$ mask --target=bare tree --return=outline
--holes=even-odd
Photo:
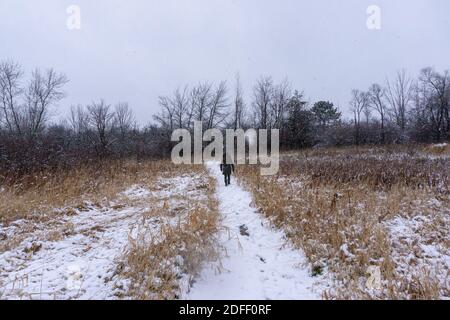
[[[172,132],[174,128],[174,106],[173,102],[170,97],[165,96],[161,96],[158,98],[161,111],[162,112],[158,114],[153,116],[154,120],[156,120],[163,129],[168,130]]]
[[[77,105],[76,107],[72,105],[69,119],[69,123],[71,128],[76,135],[79,135],[87,130],[89,122],[89,116],[88,114],[81,105]]]
[[[93,129],[94,133],[94,136],[91,136],[95,146],[96,150],[99,155],[103,155],[106,153],[109,146],[112,142],[110,138],[111,129],[113,125],[114,113],[110,111],[110,105],[106,104],[104,100],[100,100],[99,104],[95,102],[88,106],[89,118],[89,123]]]
[[[277,85],[273,88],[272,97],[270,105],[271,113],[271,119],[272,123],[271,127],[278,129],[282,129],[284,120],[286,118],[287,106],[290,100],[292,93],[291,85],[287,79],[284,79],[281,83]]]
[[[243,91],[240,79],[240,76],[238,72],[236,75],[235,93],[234,100],[233,125],[233,127],[235,130],[242,127],[243,118],[245,115],[245,104],[243,96]]]
[[[170,100],[172,107],[174,119],[174,123],[176,128],[188,128],[190,125],[189,117],[186,116],[189,114],[190,109],[190,105],[188,93],[188,87],[186,86],[183,90],[177,89],[174,94],[174,98]]]
[[[228,108],[229,106],[226,95],[227,95],[227,89],[226,82],[222,81],[215,89],[211,101],[211,105],[209,109],[209,113],[207,125],[206,129],[216,128],[222,125],[226,119],[228,115]]]
[[[358,90],[352,90],[352,98],[350,102],[351,110],[354,116],[355,134],[355,142],[357,145],[360,144],[361,128],[361,116],[368,108],[368,104],[369,98],[367,92],[362,92]]]
[[[271,77],[261,77],[258,81],[253,90],[254,100],[252,104],[257,118],[256,123],[259,128],[264,129],[270,128],[271,124],[270,115],[270,106],[272,102],[273,95],[274,89],[273,85],[273,81]]]
[[[121,156],[119,157],[124,157],[131,154],[132,149],[136,146],[132,138],[135,136],[136,131],[132,129],[137,129],[137,125],[134,119],[133,111],[126,102],[120,102],[116,104],[114,109],[113,128],[114,137],[116,138],[115,151]]]
[[[20,135],[22,134],[22,130],[21,126],[23,121],[19,103],[19,99],[23,92],[23,89],[20,85],[21,78],[23,77],[23,73],[19,64],[12,61],[5,61],[0,63],[0,100],[3,118],[7,128],[11,133],[16,132]]]
[[[418,92],[421,103],[426,110],[431,123],[435,138],[438,141],[442,139],[444,135],[450,135],[450,119],[449,111],[450,105],[450,77],[448,71],[446,71],[442,74],[440,74],[431,68],[425,68],[420,73],[418,87],[420,88]]]
[[[366,96],[367,102],[365,108],[363,110],[364,117],[365,119],[366,125],[369,125],[371,119],[372,111],[370,107],[369,101],[369,97],[367,92],[366,91]]]
[[[53,69],[48,69],[44,74],[37,68],[33,73],[26,92],[26,107],[27,105],[26,116],[27,130],[30,136],[33,137],[42,130],[47,119],[49,108],[54,104],[64,98],[65,94],[62,90],[63,87],[68,81],[67,77],[63,74],[56,73]]]
[[[191,102],[193,106],[194,112],[194,119],[198,121],[204,122],[208,116],[208,109],[210,108],[213,91],[211,83],[206,82],[193,87],[191,94]]]
[[[121,140],[125,140],[126,134],[130,131],[133,126],[134,122],[135,122],[133,112],[130,108],[127,102],[120,102],[115,106],[114,119],[114,124],[117,129],[118,129],[120,136]]]
[[[409,77],[408,77],[405,70],[400,70],[402,71],[398,71],[395,79],[393,83],[386,79],[387,90],[386,91],[386,98],[390,106],[390,110],[392,113],[397,125],[403,133],[406,127],[407,117],[408,108],[410,104],[412,96],[413,80]]]
[[[378,84],[373,84],[369,89],[369,102],[371,107],[379,114],[380,118],[381,127],[380,128],[381,132],[380,133],[381,143],[385,143],[386,139],[385,127],[387,119],[388,112],[385,101],[386,93],[385,89]]]

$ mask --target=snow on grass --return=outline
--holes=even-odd
[[[292,153],[281,158],[279,177],[259,177],[258,167],[240,166],[238,172],[246,186],[252,191],[256,204],[266,216],[283,229],[297,247],[302,248],[313,267],[326,267],[332,282],[330,289],[324,292],[324,298],[355,299],[432,299],[448,297],[448,268],[449,220],[448,159],[443,157],[433,160],[433,156],[414,149],[411,155],[405,152],[399,154],[395,150],[387,151],[351,149],[338,149],[310,152]],[[377,289],[366,284],[370,277],[368,269],[379,267],[381,278],[381,288]],[[416,216],[421,216],[425,221],[412,228],[408,222]],[[403,219],[407,226],[397,220],[391,223],[391,219],[397,215]],[[395,232],[396,228],[406,228],[404,232]]]
[[[192,277],[200,270],[203,263],[215,256],[215,240],[217,232],[217,202],[214,195],[214,185],[209,177],[202,171],[192,174],[184,174],[176,177],[160,179],[153,194],[156,201],[152,202],[152,208],[144,214],[141,222],[130,236],[128,244],[124,253],[120,258],[120,262],[124,267],[120,274],[121,278],[129,280],[124,294],[137,299],[176,299],[188,290]],[[157,222],[158,228],[152,228],[152,222]]]
[[[219,236],[224,255],[220,260],[206,267],[195,281],[192,287],[184,298],[191,299],[319,299],[321,288],[317,279],[310,276],[307,270],[305,258],[301,252],[292,248],[286,239],[282,231],[272,228],[269,222],[260,215],[251,205],[252,199],[250,194],[239,187],[233,179],[231,186],[225,187],[218,164],[209,162],[208,166],[211,173],[217,180],[218,184],[217,191],[222,222],[222,229]]]
[[[42,230],[36,227],[36,232],[32,232],[14,249],[0,254],[0,263],[1,299],[106,299],[114,297],[114,291],[122,285],[113,281],[116,265],[114,259],[126,244],[128,240],[128,234],[133,225],[137,223],[139,215],[146,209],[146,207],[117,209],[114,205],[111,207],[99,208],[92,206],[83,211],[76,210],[75,215],[62,217],[58,223],[55,230],[46,230],[58,235],[55,240],[42,238]],[[126,194],[135,199],[139,197],[145,197],[149,190],[140,189],[127,189]],[[25,221],[20,221],[2,231],[9,235],[11,228],[18,230]]]
[[[440,215],[419,215],[412,217],[407,217],[397,216],[385,223],[390,233],[393,251],[392,256],[396,265],[396,270],[408,283],[414,278],[419,279],[422,283],[428,282],[436,286],[441,298],[448,298],[450,261],[450,249],[448,245],[450,242],[450,231],[446,228],[450,223],[448,214],[443,213]]]
[[[202,189],[205,183],[204,177],[196,173],[191,173],[173,177],[158,177],[150,190],[142,185],[134,185],[119,194],[116,200],[103,207],[88,202],[78,208],[63,208],[58,218],[43,222],[28,220],[18,220],[6,226],[0,226],[0,234],[11,243],[0,250],[0,299],[102,299],[133,298],[127,294],[130,286],[130,280],[119,275],[126,267],[120,259],[133,237],[142,236],[142,230],[146,231],[145,237],[153,238],[159,234],[161,228],[176,225],[186,218],[191,204],[206,198]],[[188,277],[185,276],[183,288],[188,287]],[[170,268],[178,266],[166,266]]]
[[[134,185],[122,193],[122,195],[131,199],[137,199],[149,196],[151,193],[149,190],[143,187],[138,185]]]

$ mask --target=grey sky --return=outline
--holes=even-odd
[[[240,72],[247,98],[251,98],[251,88],[260,75],[272,75],[277,82],[287,76],[295,88],[304,91],[309,100],[330,100],[346,109],[352,88],[366,89],[372,82],[382,82],[399,68],[406,68],[414,77],[423,66],[434,66],[439,70],[450,69],[450,1],[446,0],[323,0],[319,1],[271,0],[130,0],[126,1],[98,0],[0,0],[0,59],[11,58],[21,63],[27,72],[36,67],[52,67],[67,74],[70,80],[66,88],[69,96],[59,105],[59,115],[65,116],[71,104],[85,104],[104,97],[108,103],[128,101],[133,108],[140,123],[147,123],[158,109],[157,96],[172,93],[176,87],[207,80],[214,81],[227,80],[230,88],[234,87],[234,73]],[[69,31],[66,26],[67,8],[71,3],[81,7],[81,30]],[[382,9],[381,30],[368,30],[366,8],[374,3]]]

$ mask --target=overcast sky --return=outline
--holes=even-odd
[[[71,81],[66,87],[68,97],[58,105],[58,115],[66,116],[70,105],[83,104],[103,98],[108,102],[128,101],[133,108],[140,123],[147,123],[158,110],[157,96],[171,93],[177,87],[207,80],[214,81],[227,80],[230,88],[234,87],[234,75],[239,72],[249,100],[254,82],[262,75],[271,75],[276,82],[287,77],[296,89],[303,90],[310,101],[329,100],[347,110],[351,88],[366,89],[372,82],[382,82],[400,68],[406,68],[414,77],[422,67],[433,66],[440,70],[450,69],[450,0],[324,0],[320,1],[280,0],[114,0],[0,0],[0,59],[11,58],[21,63],[28,73],[35,67],[52,67],[66,74]],[[369,30],[366,25],[368,5],[378,5],[381,10],[381,30]],[[66,25],[68,16],[66,10],[69,5],[78,5],[81,10],[81,30],[69,30]]]

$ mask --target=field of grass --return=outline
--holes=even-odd
[[[0,298],[29,299],[41,298],[48,299],[101,299],[122,298],[151,299],[173,299],[186,289],[204,262],[215,255],[215,236],[217,228],[217,204],[214,196],[215,182],[209,176],[203,166],[175,166],[169,161],[149,161],[144,162],[126,161],[114,161],[93,166],[83,166],[70,171],[37,174],[11,183],[4,183],[0,193]],[[67,278],[80,280],[79,287],[67,290]],[[75,275],[70,274],[74,268],[78,270]]]
[[[323,294],[324,298],[427,299],[448,298],[449,294],[450,206],[450,163],[448,146],[431,147],[406,147],[319,149],[285,153],[281,156],[280,171],[277,176],[261,177],[257,166],[239,166],[237,172],[242,184],[253,193],[255,206],[272,221],[275,226],[284,229],[288,237],[296,246],[304,251],[311,265],[311,274],[327,274],[332,284]],[[379,267],[381,272],[381,289],[366,287],[369,266]]]
[[[175,299],[183,296],[206,263],[224,254],[217,240],[221,224],[215,180],[204,166],[176,166],[167,160],[138,162],[129,160],[108,162],[82,166],[69,171],[39,173],[13,181],[3,180],[0,190],[0,298],[27,299],[41,298],[60,299]],[[449,298],[450,224],[450,148],[446,145],[429,146],[399,146],[314,149],[282,153],[279,174],[274,176],[260,176],[260,167],[252,165],[237,165],[236,176],[239,182],[252,195],[254,207],[276,227],[282,229],[288,240],[306,255],[310,275],[319,279],[324,284],[323,299],[430,299]],[[368,270],[379,267],[381,279],[381,288],[367,286]],[[67,291],[67,276],[80,280],[80,286]],[[76,261],[88,262],[74,275],[70,274]]]
[[[176,169],[169,160],[164,161],[107,161],[86,165],[81,165],[75,168],[53,172],[38,172],[32,175],[22,177],[12,180],[5,178],[1,180],[0,195],[0,222],[5,223],[22,218],[39,220],[49,218],[54,213],[58,215],[63,208],[70,210],[74,208],[82,208],[86,201],[94,203],[99,205],[115,198],[119,192],[131,185],[138,183],[152,185],[153,181],[161,174],[175,174]]]
[[[216,236],[218,229],[218,215],[217,200],[215,196],[215,181],[205,173],[203,167],[196,167],[196,171],[184,168],[177,172],[181,175],[170,178],[166,177],[157,181],[155,195],[149,205],[149,210],[143,214],[139,225],[133,230],[123,254],[119,258],[118,271],[119,277],[127,280],[129,284],[124,296],[129,296],[139,299],[178,299],[182,293],[188,291],[190,284],[201,269],[204,263],[217,257],[217,249]]]

